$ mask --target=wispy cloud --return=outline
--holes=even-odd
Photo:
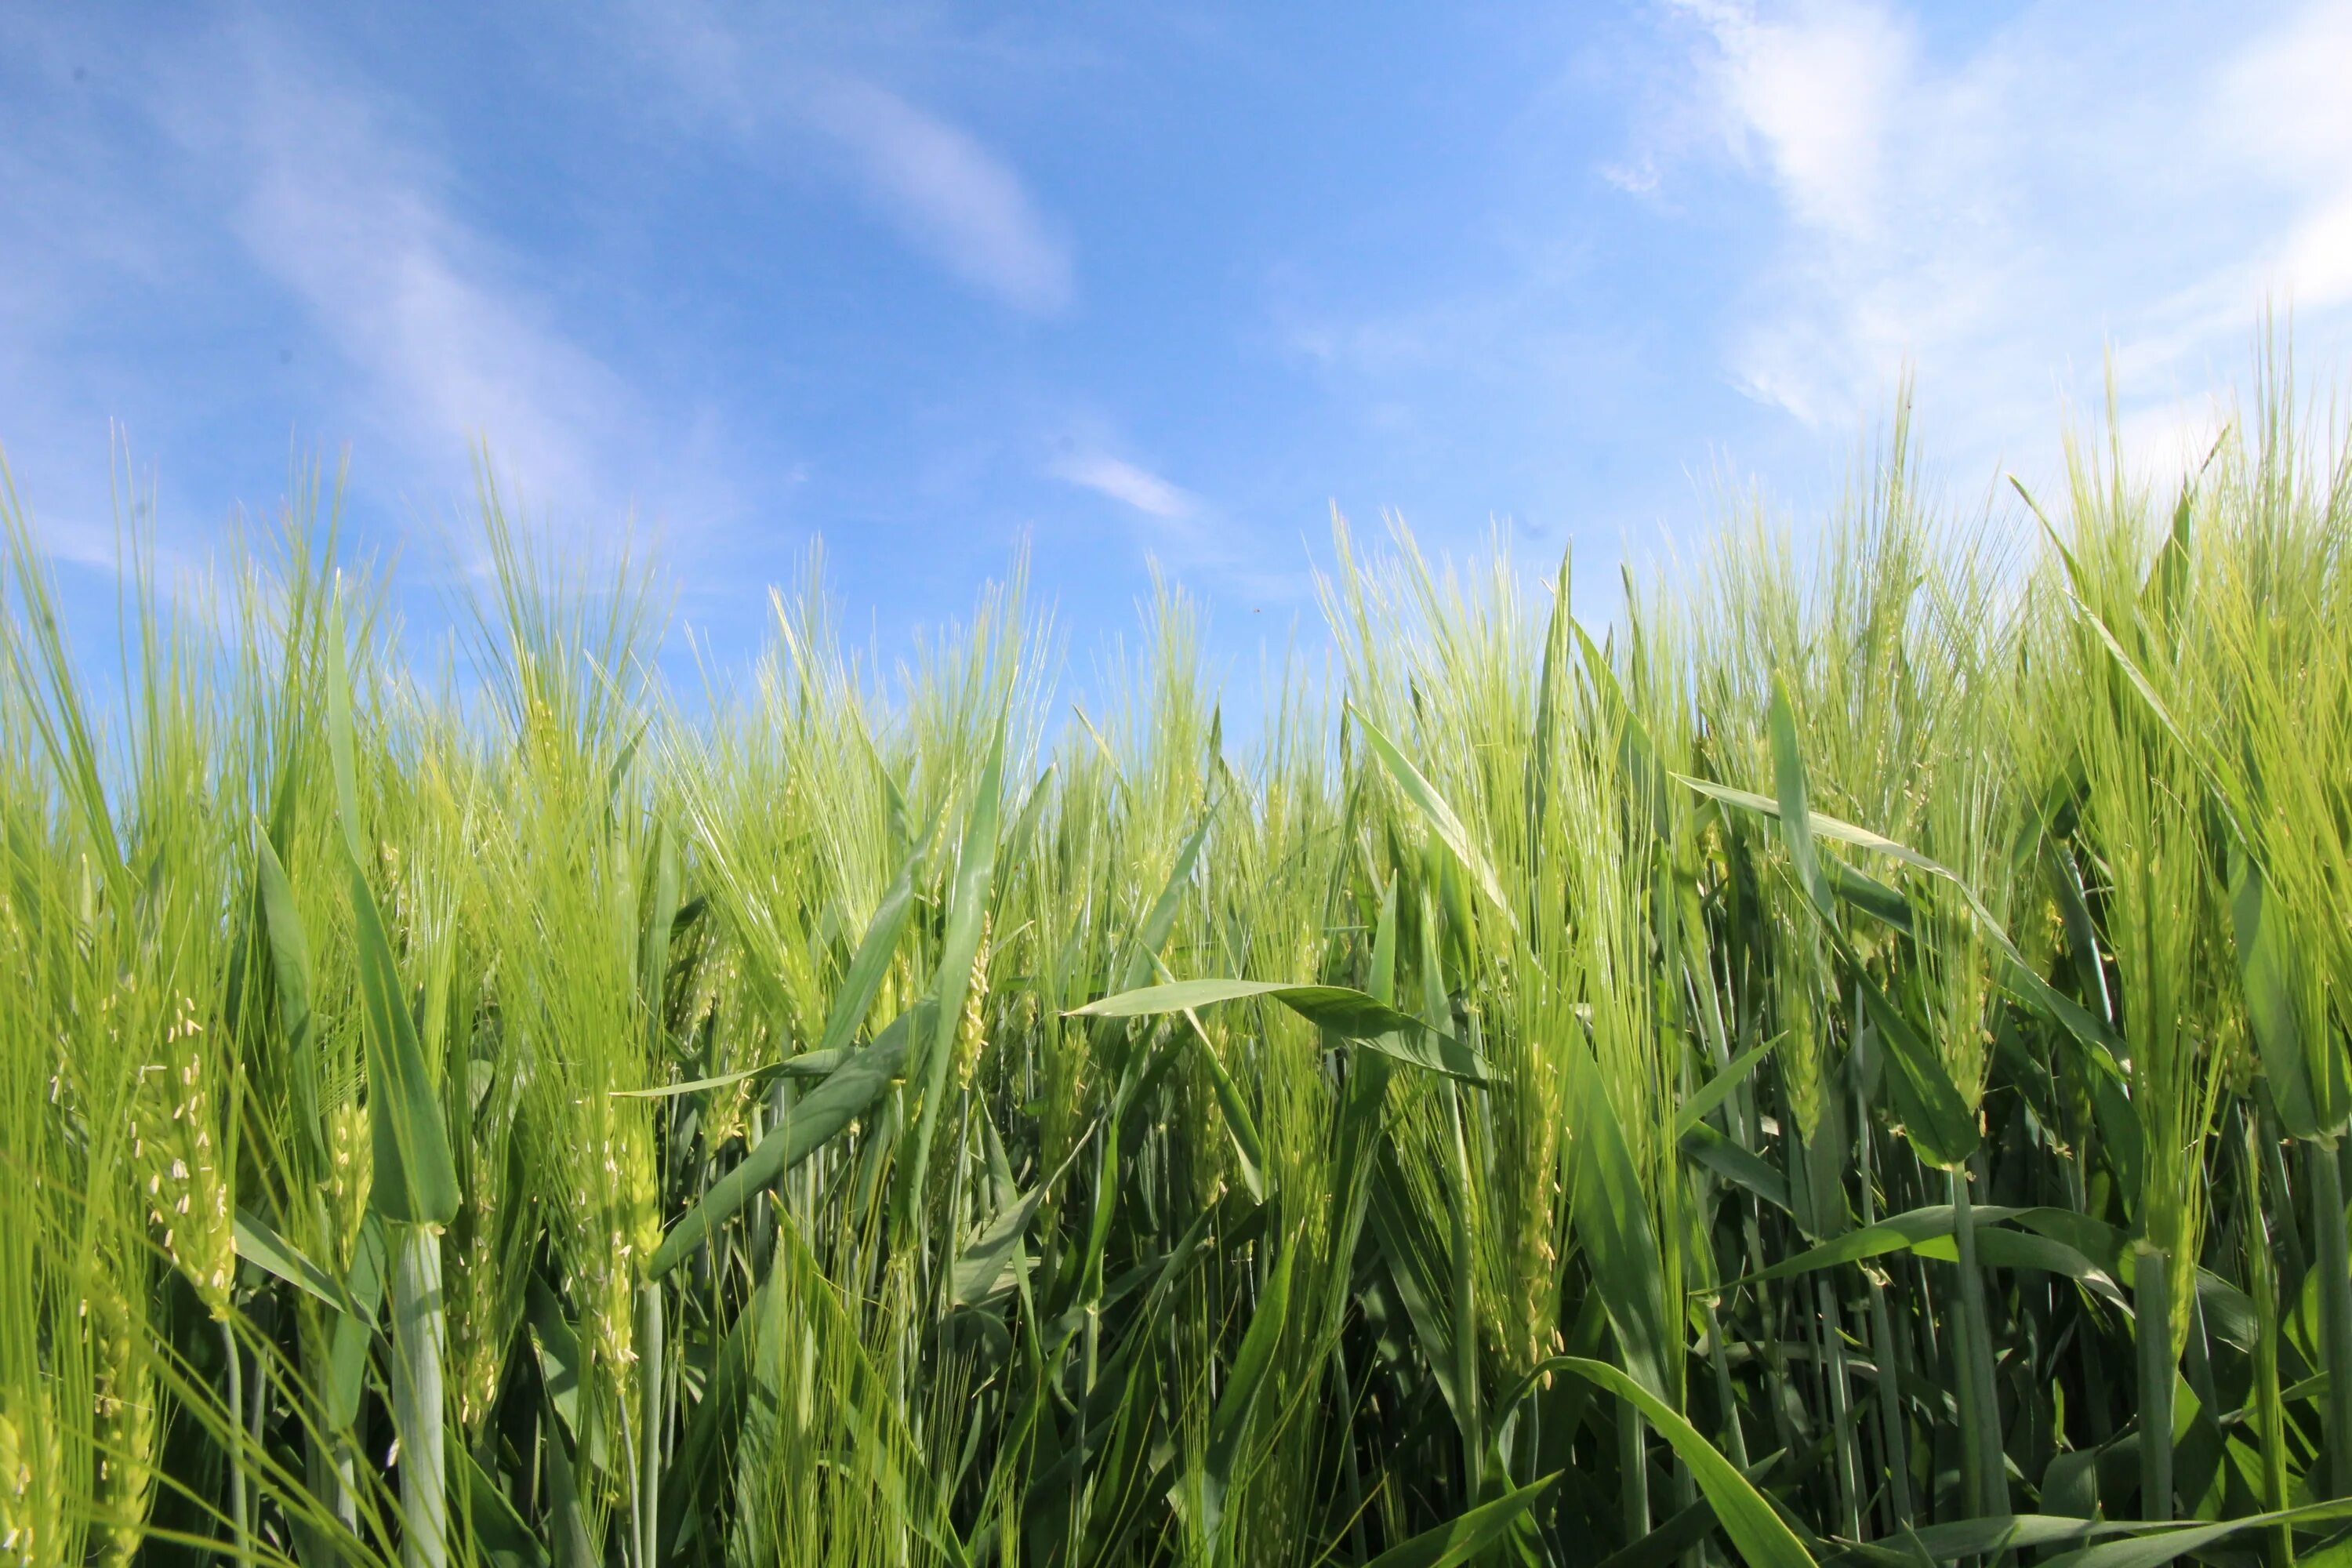
[[[345,83],[322,90],[309,70],[257,47],[246,108],[228,126],[184,126],[195,140],[223,134],[249,176],[234,209],[233,227],[254,262],[296,295],[317,330],[362,376],[372,408],[404,446],[446,462],[481,439],[494,440],[498,458],[542,496],[613,504],[607,459],[646,413],[621,376],[568,336],[536,300],[512,259],[453,216],[438,194],[438,173],[387,132],[363,94]]]
[[[2345,63],[2352,58],[2352,3],[2316,4],[2249,45],[2227,64],[2200,128],[2227,146],[2249,176],[2279,186],[2294,205],[2294,215],[2271,256],[2256,255],[2291,282],[2299,304],[2324,308],[2352,300],[2352,93],[2347,90]]]
[[[1049,316],[1067,307],[1075,288],[1068,246],[1048,226],[1012,166],[961,129],[871,83],[852,79],[828,81],[809,91],[804,104],[808,121],[846,152],[862,194],[915,246],[970,287],[1028,313]]]
[[[811,150],[824,149],[834,174],[909,246],[974,291],[1025,314],[1045,317],[1065,311],[1076,295],[1076,271],[1070,242],[1009,159],[966,127],[844,63],[810,64],[806,56],[826,53],[798,36],[761,34],[719,16],[709,5],[688,3],[642,10],[626,34],[630,50],[656,64],[684,121],[718,129],[755,157],[789,157],[797,169],[807,167]]]
[[[435,506],[469,495],[475,456],[485,447],[510,492],[581,539],[619,539],[618,522],[642,507],[673,549],[691,553],[734,521],[733,473],[718,458],[727,444],[708,405],[652,399],[562,318],[552,284],[530,257],[464,217],[461,175],[442,155],[435,124],[291,29],[251,11],[142,61],[142,107],[177,165],[166,176],[173,187],[208,192],[220,226],[198,254],[225,268],[220,285],[275,295],[294,320],[275,329],[338,362],[326,439],[357,441],[362,479],[383,501]]]
[[[2336,65],[2352,49],[2352,3],[2310,4],[2265,30],[2258,15],[2199,39],[2053,5],[2032,6],[1969,47],[1931,48],[1908,9],[1884,0],[1675,0],[1696,94],[1728,163],[1766,185],[1778,202],[1782,235],[1750,268],[1726,351],[1731,379],[1751,396],[1819,427],[1850,424],[1909,362],[1974,457],[2046,428],[2056,394],[2096,394],[2096,365],[2109,349],[2126,374],[2126,413],[2148,428],[2180,426],[2186,404],[2242,364],[2255,314],[2268,296],[2312,321],[2352,301],[2352,119]],[[1659,159],[1645,153],[1625,166],[1651,171]],[[2102,35],[2124,26],[2125,47]]]
[[[1047,466],[1049,474],[1069,484],[1097,492],[1149,516],[1164,521],[1176,521],[1192,517],[1200,510],[1198,499],[1155,473],[1105,452],[1090,451],[1059,457]]]
[[[1714,37],[1720,51],[1710,63],[1714,87],[1727,111],[1734,151],[1745,159],[1759,147],[1772,179],[1800,219],[1810,226],[1850,236],[1869,236],[1882,227],[1885,164],[1890,121],[1916,68],[1916,42],[1903,21],[1877,5],[1849,0],[1805,5],[1780,21],[1767,20],[1738,0],[1680,0]]]

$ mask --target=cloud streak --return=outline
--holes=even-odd
[[[1076,274],[1071,245],[1010,160],[970,130],[845,64],[793,64],[811,51],[803,38],[768,36],[721,19],[708,5],[688,4],[638,11],[625,33],[628,52],[653,62],[688,124],[718,132],[754,158],[806,165],[811,149],[822,149],[834,176],[908,245],[972,292],[1027,315],[1044,318],[1065,312],[1076,298]],[[761,62],[757,80],[746,76],[745,62]]]
[[[835,142],[846,155],[862,197],[890,221],[907,241],[969,287],[1028,315],[1051,316],[1067,308],[1074,295],[1074,270],[1067,245],[1046,224],[1022,181],[1010,165],[966,132],[870,82],[842,78],[811,89],[803,106],[809,123]]]
[[[2033,6],[1966,48],[1929,49],[1909,10],[1885,0],[1675,0],[1673,31],[1687,41],[1690,90],[1727,167],[1769,189],[1778,205],[1780,239],[1748,268],[1723,352],[1732,381],[1751,397],[1819,428],[1851,423],[1909,362],[1969,456],[1990,455],[2046,426],[2054,395],[2111,350],[2127,375],[2124,396],[2178,405],[2244,361],[2247,338],[2265,297],[2295,306],[2303,326],[2330,324],[2352,300],[2352,121],[2334,64],[2352,49],[2352,3],[2309,4],[2268,26],[2224,21],[2204,40],[2127,27],[2124,47],[2104,34],[2125,22],[2054,5]],[[2180,425],[2183,416],[2125,408],[2144,425]]]
[[[1148,516],[1163,521],[1179,521],[1192,517],[1200,510],[1198,499],[1157,474],[1107,453],[1097,451],[1067,455],[1050,463],[1047,472],[1062,481],[1106,496]]]
[[[611,502],[605,458],[646,414],[621,376],[567,336],[509,274],[513,263],[453,216],[436,197],[435,174],[386,136],[354,93],[316,91],[276,61],[262,61],[251,113],[230,132],[253,176],[236,209],[233,226],[254,262],[299,297],[318,331],[363,375],[374,406],[407,446],[429,451],[445,463],[482,437],[495,441],[498,457],[542,495]]]

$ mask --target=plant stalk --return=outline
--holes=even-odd
[[[397,1226],[392,1286],[394,1361],[393,1413],[401,1447],[400,1470],[404,1568],[446,1568],[447,1546],[443,1361],[445,1311],[439,1237],[429,1226]]]
[[[1948,1171],[1960,1290],[1958,1362],[1963,1384],[1961,1406],[1965,1483],[1971,1510],[1978,1518],[2008,1512],[2005,1466],[1983,1273],[1975,1235],[1969,1170],[1962,1164]]]
[[[2335,1139],[2305,1142],[2305,1149],[2310,1177],[2315,1268],[2319,1270],[2318,1297],[2322,1345],[2328,1382],[2326,1398],[2328,1497],[2352,1498],[2352,1259],[2347,1259],[2347,1237],[2342,1181]]]
[[[230,1416],[228,1425],[231,1435],[228,1482],[228,1510],[236,1554],[239,1563],[250,1563],[252,1555],[245,1457],[236,1439],[244,1413],[244,1401],[241,1357],[232,1324],[226,1316],[216,1320],[226,1364],[226,1403]]]
[[[2287,1457],[2279,1374],[2279,1324],[2276,1270],[2263,1205],[2263,1164],[2259,1121],[2247,1116],[2240,1187],[2242,1224],[2247,1289],[2257,1316],[2252,1396],[2263,1468],[2262,1508],[2272,1512],[2289,1506]],[[2281,1524],[2270,1531],[2273,1568],[2293,1568],[2294,1548],[2292,1527]]]
[[[639,1433],[639,1538],[637,1549],[639,1568],[651,1568],[656,1558],[662,1463],[660,1438],[664,1426],[663,1414],[666,1365],[664,1303],[660,1283],[648,1279],[639,1286],[638,1325],[639,1373],[642,1414]]]
[[[1621,1496],[1626,1545],[1630,1546],[1646,1537],[1652,1529],[1646,1456],[1645,1422],[1631,1401],[1622,1401],[1620,1407],[1618,1426]]]
[[[2139,1389],[2138,1409],[2142,1488],[2142,1518],[2154,1521],[2168,1521],[2172,1517],[2173,1450],[2172,1436],[2174,1368],[2169,1316],[2168,1258],[2161,1247],[2142,1239],[2135,1252],[2135,1310]]]

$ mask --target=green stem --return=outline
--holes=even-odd
[[[1903,1415],[1897,1352],[1884,1289],[1876,1274],[1865,1268],[1872,1351],[1878,1373],[1874,1380],[1881,1435],[1880,1448],[1887,1474],[1889,1507],[1895,1532],[1908,1531],[1914,1522],[1909,1486],[1907,1427]],[[1866,1194],[1872,1178],[1866,1157],[1862,1175],[1865,1194],[1863,1218],[1864,1226],[1875,1224],[1874,1206]]]
[[[1862,1540],[1859,1428],[1852,1409],[1849,1374],[1842,1323],[1842,1311],[1834,1288],[1825,1272],[1816,1279],[1816,1293],[1825,1373],[1828,1382],[1836,1455],[1839,1497],[1848,1540]]]
[[[1444,1084],[1456,1159],[1458,1201],[1449,1205],[1453,1272],[1454,1376],[1462,1403],[1460,1415],[1465,1441],[1466,1496],[1475,1500],[1479,1497],[1486,1464],[1486,1437],[1477,1386],[1477,1328],[1474,1290],[1475,1271],[1466,1205],[1473,1190],[1459,1094],[1450,1079]]]
[[[408,1225],[391,1227],[396,1233],[393,1282],[394,1417],[401,1446],[400,1479],[403,1521],[403,1562],[406,1568],[446,1568],[447,1542],[443,1380],[444,1308],[439,1237],[427,1226]]]
[[[639,1539],[637,1545],[639,1568],[652,1568],[657,1554],[660,1486],[662,1464],[660,1438],[664,1428],[665,1326],[662,1289],[658,1281],[647,1280],[640,1285],[638,1307],[639,1373],[642,1413],[639,1432]]]
[[[1634,1405],[1629,1401],[1621,1403],[1618,1426],[1621,1479],[1621,1502],[1624,1521],[1625,1544],[1629,1546],[1644,1539],[1651,1531],[1651,1517],[1646,1457],[1645,1422]]]
[[[2352,1497],[2352,1260],[2348,1260],[2342,1180],[2334,1140],[2305,1144],[2310,1175],[2315,1268],[2319,1270],[2318,1293],[2324,1355],[2328,1380],[2326,1407],[2329,1497]]]
[[[2276,1271],[2263,1205],[2263,1166],[2258,1121],[2247,1117],[2240,1192],[2247,1288],[2258,1315],[2253,1360],[2252,1400],[2263,1468],[2263,1509],[2277,1512],[2289,1506],[2287,1458],[2279,1376],[2279,1325]],[[2293,1529],[2283,1523],[2272,1531],[2273,1568],[2294,1568]]]
[[[228,1482],[229,1494],[228,1511],[236,1559],[241,1563],[252,1562],[245,1457],[236,1438],[241,1428],[244,1408],[241,1356],[231,1322],[226,1317],[216,1320],[226,1364],[226,1400],[231,1435]]]
[[[2163,1248],[2143,1238],[2135,1250],[2135,1310],[2137,1350],[2142,1517],[2152,1521],[2168,1521],[2172,1516],[2173,1449],[2172,1445],[2174,1366],[2169,1315],[2169,1261]]]
[[[1949,1173],[1960,1290],[1958,1363],[1961,1373],[1964,1470],[1971,1510],[1979,1518],[2008,1512],[2006,1477],[1997,1391],[1994,1384],[1989,1314],[1974,1227],[1969,1175],[1966,1166],[1954,1166]]]
[[[1724,1451],[1743,1471],[1749,1468],[1751,1462],[1745,1435],[1739,1419],[1735,1385],[1730,1373],[1717,1302],[1712,1297],[1705,1299],[1705,1309],[1710,1363],[1723,1415]]]

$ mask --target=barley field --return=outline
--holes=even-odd
[[[2337,1563],[2352,1513],[2352,1299],[2343,1146],[2352,1102],[2352,447],[2273,387],[2194,468],[2147,483],[2101,438],[2076,445],[2063,488],[1970,510],[1934,501],[1900,416],[1800,551],[1761,503],[1734,505],[1690,566],[1634,575],[1605,624],[1570,617],[1569,565],[1432,563],[1400,528],[1371,546],[1339,531],[1321,596],[1331,651],[1276,681],[1246,740],[1223,723],[1192,600],[1163,594],[1140,647],[1074,707],[1017,577],[902,666],[852,654],[813,571],[782,594],[757,669],[706,702],[650,676],[667,620],[659,575],[635,563],[584,576],[484,495],[475,539],[488,557],[447,657],[405,657],[386,581],[340,546],[333,481],[315,477],[185,583],[128,564],[121,679],[96,684],[70,654],[37,524],[9,498],[0,670],[0,1562],[587,1568],[733,1564],[1667,1565]]]

